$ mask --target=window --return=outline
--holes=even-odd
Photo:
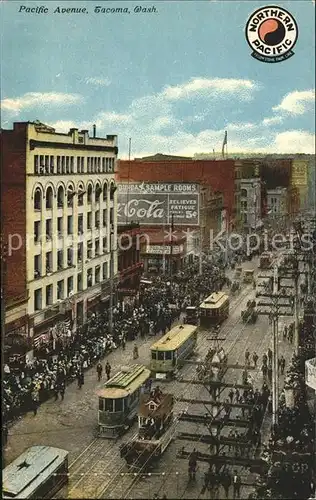
[[[95,195],[95,202],[98,203],[100,202],[100,197],[102,190],[101,191],[101,186],[99,184],[96,186]]]
[[[108,161],[109,159],[108,166],[108,172],[110,173],[114,172],[114,158],[109,158]]]
[[[63,235],[63,217],[58,217],[57,220],[57,227],[58,237],[60,237],[60,239]]]
[[[44,174],[44,156],[42,155],[40,155],[40,161],[39,172],[40,174]]]
[[[89,184],[87,194],[87,201],[88,203],[92,203],[92,188],[91,184]]]
[[[46,274],[52,273],[52,252],[47,252],[46,255]]]
[[[45,155],[45,173],[48,174],[49,174],[49,156],[47,155]]]
[[[40,235],[41,229],[40,230],[41,225],[40,221],[36,221],[35,223],[34,221],[34,242],[37,243],[38,243],[40,239]]]
[[[91,229],[92,227],[92,212],[88,212],[87,215],[87,229]]]
[[[95,228],[98,229],[100,228],[100,213],[101,212],[97,211],[95,213]]]
[[[35,255],[34,258],[34,279],[37,279],[41,277],[41,255]]]
[[[123,398],[119,399],[115,399],[114,402],[114,411],[117,412],[122,412],[123,410]]]
[[[39,157],[40,156],[36,155],[34,157],[34,173],[37,174],[39,173]]]
[[[158,351],[157,354],[157,358],[159,361],[163,361],[164,359],[164,352],[162,352]]]
[[[74,194],[75,194],[73,190],[72,186],[69,186],[67,192],[67,203],[68,207],[73,207]]]
[[[63,300],[64,298],[64,280],[61,280],[57,282],[57,300]]]
[[[67,263],[68,267],[72,266],[73,264],[73,250],[72,248],[68,248],[67,251]]]
[[[34,210],[41,210],[41,205],[42,199],[41,190],[38,188],[37,188],[34,195]]]
[[[65,156],[62,156],[61,159],[61,166],[62,174],[63,174],[67,173],[65,171]]]
[[[87,157],[87,171],[89,174],[91,170],[91,166],[90,159],[91,161],[90,157]]]
[[[101,159],[99,156],[97,159],[97,170],[99,174],[101,171]]]
[[[73,216],[71,215],[67,217],[67,233],[68,235],[72,235],[73,233]]]
[[[107,210],[105,209],[103,209],[103,227],[106,227],[107,225]]]
[[[110,158],[106,158],[106,171],[109,172],[109,162]]]
[[[81,157],[77,157],[77,173],[80,173],[81,171]]]
[[[70,172],[70,161],[69,161],[70,159],[67,155],[66,157],[66,173],[69,174]]]
[[[85,163],[84,162],[85,158],[83,157],[81,157],[81,173],[84,173],[84,167]]]
[[[111,183],[110,190],[110,200],[114,200],[114,196],[116,189],[116,187],[114,183]]]
[[[53,285],[51,284],[46,286],[46,306],[51,305],[52,305],[53,301]]]
[[[100,254],[100,243],[99,239],[96,239],[95,242],[95,254],[96,256]]]
[[[51,186],[49,186],[46,191],[46,209],[52,209],[53,207],[53,191]]]
[[[110,225],[113,225],[114,221],[114,210],[112,207],[110,210]]]
[[[102,241],[103,245],[103,253],[106,253],[107,251],[107,238],[105,237],[103,237],[103,243]]]
[[[103,156],[102,161],[102,172],[105,173],[106,173],[106,166],[105,159]]]
[[[109,399],[105,399],[104,402],[104,410],[106,411],[113,412],[114,403],[113,400]]]
[[[92,286],[93,282],[93,279],[92,268],[91,268],[87,270],[87,285],[88,287]]]
[[[166,351],[165,354],[165,360],[171,360],[173,356],[173,352],[171,351]]]
[[[81,263],[83,258],[83,243],[79,243],[77,246],[77,257],[78,263]]]
[[[61,157],[59,156],[57,156],[57,174],[61,174]]]
[[[58,208],[62,208],[64,205],[64,190],[62,186],[61,185],[58,189],[57,200],[57,204]]]
[[[92,258],[92,240],[89,240],[87,244],[87,258],[90,259]]]
[[[54,156],[50,156],[50,173],[53,174],[54,174]]]
[[[34,293],[34,310],[37,311],[42,309],[42,289],[36,289]]]
[[[67,282],[67,296],[73,292],[73,277],[71,276],[72,277],[68,277]]]
[[[106,280],[108,277],[108,264],[109,263],[105,262],[103,264],[103,280]]]
[[[57,266],[58,270],[62,270],[64,268],[63,257],[63,250],[58,250],[57,253]]]
[[[52,236],[52,219],[47,219],[46,222],[46,240],[51,240]]]
[[[82,273],[78,273],[77,278],[77,292],[82,291],[83,288]]]
[[[72,155],[70,158],[70,172],[73,173],[74,173],[74,158]]]
[[[107,188],[107,184],[105,183],[103,187],[103,201],[106,202],[107,200],[107,190],[108,192]]]
[[[81,235],[83,234],[83,215],[81,214],[79,215],[78,216],[78,234]]]
[[[85,192],[84,188],[82,184],[80,184],[78,188],[78,206],[82,206],[84,202],[84,196]]]
[[[100,283],[100,266],[96,266],[95,271],[95,283]]]

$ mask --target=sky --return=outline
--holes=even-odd
[[[37,119],[56,128],[57,132],[66,132],[72,127],[91,130],[96,123],[98,137],[117,133],[119,144],[119,157],[127,158],[129,137],[132,139],[132,157],[161,153],[192,156],[196,153],[220,151],[227,130],[228,152],[315,153],[315,4],[313,0],[298,0],[271,3],[289,10],[298,23],[299,35],[292,57],[280,63],[267,64],[253,58],[245,37],[245,26],[250,15],[260,7],[270,5],[270,2],[214,0],[134,1],[105,1],[41,2],[1,0],[1,88],[2,128],[12,128],[13,121],[32,121]],[[95,13],[97,7],[129,9],[127,13]],[[88,12],[72,14],[53,12],[58,8],[86,8]],[[30,8],[43,6],[48,8],[47,14],[20,12],[21,7]],[[138,5],[144,8],[155,7],[156,12],[133,12]]]

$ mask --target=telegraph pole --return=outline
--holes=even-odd
[[[114,225],[112,222],[110,229],[110,297],[109,318],[109,331],[111,335],[113,332],[113,305],[114,299],[113,301],[114,289]]]
[[[170,259],[169,272],[170,280],[172,280],[173,270],[173,241],[174,223],[174,215],[172,212],[171,217],[170,236]]]

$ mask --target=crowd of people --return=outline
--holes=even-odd
[[[21,362],[19,366],[12,369],[7,363],[4,368],[3,393],[4,397],[3,412],[3,421],[6,425],[27,411],[33,411],[35,415],[40,404],[51,397],[64,398],[68,383],[77,379],[79,389],[84,385],[84,371],[96,363],[108,353],[121,346],[124,350],[127,341],[134,341],[139,337],[162,334],[170,329],[174,321],[178,319],[187,306],[197,306],[206,295],[220,288],[226,282],[222,263],[216,264],[207,260],[204,264],[204,272],[202,276],[198,276],[196,264],[172,277],[158,277],[148,285],[141,286],[136,296],[127,303],[118,302],[113,309],[113,327],[111,335],[109,331],[109,313],[107,309],[92,313],[85,324],[77,329],[72,335],[66,335],[66,343],[55,337],[51,339],[51,345],[45,345],[38,349],[33,360]]]

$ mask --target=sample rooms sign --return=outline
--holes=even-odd
[[[118,224],[122,225],[133,222],[137,222],[141,225],[156,225],[171,224],[173,215],[174,225],[199,225],[199,184],[191,183],[143,183],[123,183],[118,185]]]

